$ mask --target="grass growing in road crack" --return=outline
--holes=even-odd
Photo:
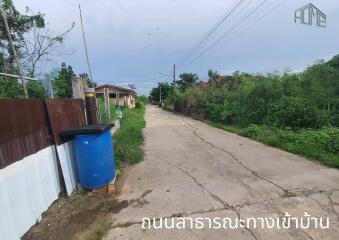
[[[132,164],[137,163],[143,160],[144,153],[142,147],[144,140],[142,129],[145,127],[144,113],[144,109],[142,106],[141,108],[125,109],[123,111],[123,117],[121,121],[121,127],[113,137],[115,152],[115,158],[118,169],[121,169],[121,165],[124,163]]]

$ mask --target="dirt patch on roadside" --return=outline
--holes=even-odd
[[[69,198],[62,198],[56,201],[43,215],[42,221],[31,228],[22,238],[24,240],[69,240],[73,239],[90,240],[96,240],[101,238],[111,226],[112,214],[117,213],[129,205],[128,201],[118,201],[115,197],[100,193],[94,194],[90,192],[78,191]]]

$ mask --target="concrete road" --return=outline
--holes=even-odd
[[[278,149],[272,148],[246,138],[211,127],[204,123],[182,116],[166,112],[150,105],[146,110],[147,125],[144,131],[145,139],[145,160],[126,171],[121,189],[119,201],[128,201],[127,207],[114,215],[114,224],[104,239],[261,239],[330,239],[339,240],[339,171],[324,166]],[[224,218],[230,218],[234,227],[237,219],[242,219],[247,223],[235,228],[230,228],[228,223],[220,228],[217,224],[209,224],[209,220],[223,223]],[[157,218],[151,228],[142,229],[142,218]],[[313,218],[308,229],[305,212],[317,219],[318,227]],[[200,217],[204,218],[203,230],[196,223]],[[278,222],[292,222],[289,229],[287,224],[278,228]],[[167,218],[167,227],[177,226],[177,228],[165,229],[165,221],[158,218]],[[326,228],[326,218],[329,218],[329,228]],[[320,220],[324,225],[325,229],[319,228]],[[178,223],[185,221],[185,229]],[[258,224],[255,228],[250,218]],[[300,222],[304,216],[303,228]],[[274,220],[274,227],[268,224]],[[154,229],[161,225],[163,229]],[[262,225],[261,217],[266,224]],[[286,211],[291,217],[285,216]]]

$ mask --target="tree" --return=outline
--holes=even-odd
[[[0,3],[4,10],[6,14],[8,22],[9,27],[11,30],[11,35],[15,45],[15,47],[20,56],[20,49],[23,45],[24,41],[24,34],[25,34],[35,27],[37,28],[41,28],[45,27],[45,23],[43,15],[40,13],[33,15],[23,15],[18,12],[13,4],[11,0],[0,0]],[[0,32],[1,30],[0,39],[0,43],[2,50],[0,53],[0,71],[5,72],[13,73],[17,73],[16,66],[15,66],[13,53],[10,47],[10,45],[4,24],[3,20],[1,18],[0,25]]]
[[[4,99],[11,98],[23,98],[24,96],[22,85],[18,83],[19,82],[15,79],[11,78],[0,77],[0,98],[6,98]]]
[[[45,92],[45,88],[43,86],[41,82],[34,81],[30,81],[25,85],[27,86],[27,90],[30,98],[44,98],[46,96]]]
[[[148,99],[145,95],[142,95],[137,97],[137,101],[139,101],[145,104],[147,103]]]
[[[160,98],[160,87],[161,89],[161,99],[164,100],[168,97],[170,93],[173,89],[173,86],[172,86],[166,82],[167,83],[158,83],[158,86],[152,89],[150,93],[151,99],[152,101],[159,102]]]
[[[73,23],[70,28],[63,32],[55,35],[54,36],[51,32],[47,27],[43,27],[33,26],[31,30],[25,35],[23,42],[23,66],[27,69],[30,76],[34,77],[36,73],[36,68],[39,61],[44,59],[46,60],[50,60],[50,55],[54,54],[62,45],[64,41],[65,36],[73,29],[75,24]]]
[[[36,69],[38,62],[44,59],[49,61],[49,56],[61,47],[65,36],[74,28],[74,23],[69,29],[62,33],[53,35],[46,26],[44,15],[40,13],[34,14],[27,7],[25,15],[17,11],[11,0],[0,0],[0,3],[5,13],[7,19],[15,49],[20,59],[19,61],[23,67],[23,74],[35,77],[36,73]],[[14,61],[14,57],[3,20],[4,19],[0,18],[0,72],[2,72],[18,74],[18,67]],[[0,96],[8,98],[15,98],[22,97],[22,86],[14,79],[10,79],[2,78],[0,82],[1,93]],[[45,96],[45,92],[41,83],[28,81],[27,84],[27,89],[29,97],[38,98]],[[8,87],[3,84],[9,84]],[[68,92],[68,88],[64,91]]]
[[[54,89],[59,97],[66,98],[71,98],[72,96],[72,80],[75,75],[71,66],[66,66],[65,62],[64,64],[63,62],[60,69],[58,72],[56,77],[52,82],[53,89]]]
[[[177,86],[183,91],[189,87],[192,86],[197,83],[199,79],[197,75],[192,73],[184,73],[179,75],[180,79],[180,80],[177,81]]]
[[[214,70],[210,69],[209,68],[208,73],[209,80],[214,81],[216,81],[219,77],[220,76],[218,72],[216,71],[212,71]]]

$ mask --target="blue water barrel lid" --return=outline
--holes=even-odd
[[[67,138],[72,137],[76,135],[85,135],[96,134],[100,134],[111,129],[115,125],[112,123],[110,124],[101,124],[89,125],[81,127],[67,129],[61,132],[60,135],[61,138]]]

